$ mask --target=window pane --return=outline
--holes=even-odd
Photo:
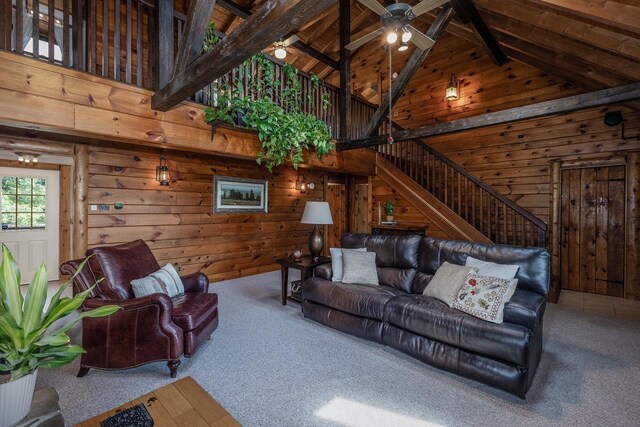
[[[16,214],[12,213],[4,213],[3,212],[1,221],[2,225],[2,229],[5,229],[5,227],[9,229],[14,229],[16,226],[15,221],[16,223]]]
[[[33,212],[45,212],[45,206],[46,202],[45,200],[45,196],[33,196]]]
[[[18,228],[30,228],[31,226],[31,214],[29,213],[18,213],[17,216],[17,222]]]
[[[33,227],[44,227],[46,224],[46,217],[44,213],[34,213],[33,216]]]
[[[47,194],[45,192],[46,180],[42,178],[38,178],[33,180],[33,194],[36,195],[43,195]]]
[[[18,178],[18,194],[23,194],[23,195],[27,194],[31,194],[31,178]]]
[[[17,208],[18,212],[31,212],[31,196],[29,195],[19,195],[18,198]]]
[[[16,210],[16,196],[14,195],[7,195],[3,194],[0,203],[1,203],[0,207],[3,213],[4,212],[15,212]]]
[[[2,193],[5,194],[15,194],[16,192],[16,181],[15,177],[3,177],[2,180]]]

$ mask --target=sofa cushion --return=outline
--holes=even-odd
[[[518,288],[535,292],[544,296],[548,293],[550,278],[550,254],[546,249],[542,248],[525,247],[435,239],[429,237],[421,238],[419,248],[418,269],[419,273],[415,277],[411,293],[422,293],[435,271],[446,261],[455,264],[464,265],[468,256],[481,260],[502,264],[519,265],[516,277],[518,281]]]
[[[470,273],[478,271],[471,267],[457,265],[445,262],[437,271],[430,283],[423,292],[424,296],[436,298],[449,306],[451,306]]]
[[[364,247],[367,251],[376,253],[376,263],[380,285],[393,287],[404,291],[405,292],[410,292],[418,262],[418,249],[421,237],[416,235],[406,236],[355,234],[347,233],[342,236],[341,245],[344,248],[360,248]]]
[[[184,287],[181,279],[172,264],[168,263],[159,270],[143,278],[137,279],[131,281],[132,288],[135,296],[137,298],[153,294],[154,293],[163,293],[172,297],[185,292]]]
[[[337,248],[330,248],[331,260],[331,266],[333,275],[330,280],[338,282],[342,282],[343,270],[343,251],[357,251],[364,252],[367,250],[364,248],[349,249]]]
[[[217,294],[207,293],[183,293],[172,298],[173,304],[173,311],[172,318],[173,322],[186,332],[196,329],[200,325],[208,319],[212,317],[217,308],[218,300]]]
[[[528,348],[533,333],[527,328],[520,325],[508,323],[498,324],[490,323],[449,307],[436,299],[419,295],[403,295],[390,300],[386,305],[385,320],[392,324],[408,331],[470,351],[518,364],[522,366],[527,366],[528,360]]]
[[[318,278],[312,278],[307,280],[303,283],[302,290],[303,300],[308,300],[328,307],[359,316],[372,319],[383,320],[385,304],[394,297],[406,294],[402,291],[388,286],[379,286],[355,284],[348,284],[330,281]]]

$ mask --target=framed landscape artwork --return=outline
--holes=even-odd
[[[214,176],[214,213],[267,213],[268,207],[268,180],[263,180],[221,176]]]

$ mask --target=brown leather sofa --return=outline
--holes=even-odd
[[[191,357],[218,326],[217,294],[208,292],[209,281],[206,275],[199,273],[181,277],[186,292],[171,298],[165,294],[155,294],[135,299],[130,281],[149,275],[161,268],[150,249],[142,239],[131,242],[115,246],[94,248],[87,251],[86,255],[91,257],[85,267],[73,282],[74,295],[88,289],[100,279],[105,278],[90,293],[82,308],[91,309],[110,304],[119,305],[122,309],[107,318],[83,318],[83,346],[86,350],[81,359],[81,366],[78,376],[83,376],[92,368],[115,370],[130,368],[157,361],[168,361],[171,377],[175,377],[182,356]],[[63,275],[74,276],[82,260],[73,260],[63,264],[59,269]]]
[[[524,399],[530,387],[542,353],[542,326],[550,277],[550,254],[545,249],[451,241],[417,236],[393,236],[345,234],[342,238],[342,248],[364,248],[377,254],[376,261],[380,286],[374,286],[331,282],[331,263],[315,268],[315,277],[305,281],[302,286],[303,310],[305,317],[347,333],[392,347],[429,364],[507,391]],[[439,266],[445,262],[464,265],[467,256],[498,263],[519,265],[517,290],[504,309],[504,323],[496,324],[485,321],[449,307],[438,300],[421,295]]]

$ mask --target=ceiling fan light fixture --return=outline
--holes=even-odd
[[[408,44],[404,41],[402,41],[398,49],[399,52],[403,52],[407,50],[408,50]]]
[[[403,28],[403,32],[402,37],[401,39],[404,44],[405,42],[405,44],[411,40],[412,34],[407,28]]]
[[[285,59],[287,55],[287,49],[286,45],[282,42],[277,42],[275,45],[274,56],[278,59]]]
[[[396,30],[391,30],[387,33],[386,40],[388,44],[395,44],[398,39],[398,35]]]

